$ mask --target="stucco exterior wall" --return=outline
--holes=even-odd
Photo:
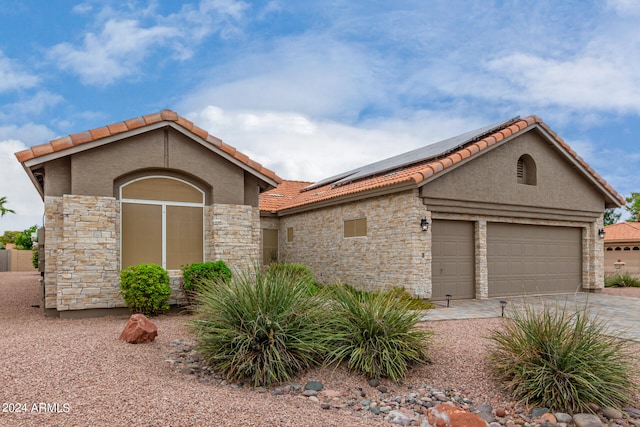
[[[485,209],[487,214],[492,214],[491,210],[506,213],[511,210],[510,215],[561,219],[566,216],[568,219],[589,218],[594,222],[604,210],[604,197],[585,178],[583,174],[576,170],[560,153],[557,149],[547,142],[535,131],[530,131],[503,145],[499,146],[423,186],[421,194],[426,199],[430,209],[451,212],[478,212]],[[518,183],[516,171],[518,159],[526,153],[536,161],[537,185],[529,185]]]
[[[609,242],[605,244],[604,260],[605,266],[605,275],[611,275],[628,273],[640,278],[640,241],[623,241],[621,242]]]
[[[427,293],[425,285],[430,283],[431,248],[428,233],[421,231],[420,220],[429,216],[416,190],[399,193],[287,216],[280,219],[279,238],[280,262],[302,262],[312,269],[319,282],[328,284],[338,281],[349,284],[357,288],[371,290],[402,286],[419,297]],[[367,236],[345,238],[343,234],[344,220],[367,218]],[[293,242],[287,242],[287,230],[293,227]],[[273,219],[267,219],[262,226],[269,229],[273,224]]]
[[[56,191],[53,195],[73,194],[109,197],[118,197],[117,190],[114,195],[114,182],[120,177],[135,171],[152,170],[184,171],[193,176],[197,177],[212,189],[207,199],[219,204],[245,204],[245,177],[244,170],[202,146],[173,129],[166,128],[156,130],[75,154],[71,155],[70,166],[70,175],[71,183],[70,190],[65,193]],[[61,191],[67,187],[63,183],[70,178],[58,167],[51,166],[52,171],[58,172],[50,176],[46,174],[47,186]],[[257,187],[252,194],[246,196],[255,207],[258,203]]]

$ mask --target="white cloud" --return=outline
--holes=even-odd
[[[385,105],[390,87],[385,87],[383,83],[385,76],[378,58],[362,50],[356,45],[352,45],[318,34],[277,40],[267,47],[257,44],[247,47],[247,55],[240,55],[233,62],[201,72],[204,83],[185,96],[179,104],[180,110],[189,111],[203,109],[212,102],[224,108],[239,109],[294,111],[317,117],[329,117],[345,122],[355,121],[363,109],[372,104]]]
[[[285,179],[316,181],[339,173],[453,136],[486,124],[482,119],[472,119],[449,115],[444,112],[419,112],[405,119],[384,120],[357,126],[351,126],[328,120],[315,120],[300,113],[251,110],[224,110],[215,106],[208,106],[200,110],[187,115],[191,120],[258,162],[269,168]]]
[[[619,15],[640,15],[640,3],[636,0],[607,0],[607,6],[612,9],[616,11]]]
[[[108,20],[99,34],[87,33],[84,38],[82,47],[77,48],[68,43],[59,44],[50,49],[49,57],[57,62],[60,68],[71,71],[79,75],[83,83],[94,85],[108,85],[121,78],[137,73],[139,66],[148,54],[150,49],[176,35],[177,30],[172,28],[159,26],[150,28],[141,28],[136,20]]]
[[[4,231],[21,231],[30,227],[35,224],[42,225],[43,205],[41,198],[13,153],[28,148],[23,142],[13,139],[3,139],[0,135],[0,170],[2,174],[0,181],[0,195],[7,198],[6,208],[14,210],[15,214],[8,213],[0,219],[0,234],[4,234]]]
[[[10,125],[0,126],[0,141],[9,140],[13,141],[17,140],[20,141],[28,146],[31,146],[45,143],[54,138],[55,138],[55,135],[50,129],[43,125],[32,123],[27,123],[19,126],[15,125]]]
[[[141,72],[142,66],[148,58],[166,48],[170,50],[170,55],[161,55],[160,63],[168,57],[178,60],[184,60],[192,57],[194,45],[200,42],[209,35],[216,32],[225,38],[237,33],[240,27],[239,23],[249,5],[235,0],[203,0],[195,7],[190,4],[184,5],[178,13],[165,16],[157,15],[155,2],[150,2],[145,9],[135,9],[129,4],[130,9],[114,11],[108,5],[95,14],[98,30],[86,32],[79,46],[68,42],[58,44],[49,49],[48,58],[56,63],[60,69],[77,74],[85,85],[107,86],[123,78],[137,75]],[[76,13],[84,14],[92,11],[93,6],[83,2],[72,10]]]
[[[28,117],[33,115],[37,115],[49,108],[58,105],[64,100],[62,96],[45,90],[36,92],[33,96],[14,103],[6,105],[1,113],[0,111],[0,117],[9,120],[15,120],[17,117],[24,116]]]
[[[0,93],[10,91],[14,91],[26,88],[31,88],[35,86],[39,83],[39,78],[33,74],[25,71],[13,61],[5,56],[1,50],[0,52]]]

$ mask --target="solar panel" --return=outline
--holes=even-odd
[[[500,129],[507,127],[513,122],[519,119],[519,115],[511,119],[474,130],[392,157],[376,162],[324,179],[302,189],[303,192],[326,185],[340,186],[356,180],[393,171],[401,168],[407,166],[444,156],[459,149],[463,146],[471,142],[476,141]]]

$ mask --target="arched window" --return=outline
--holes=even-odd
[[[524,154],[518,159],[517,166],[517,181],[519,184],[532,185],[536,186],[537,182],[537,170],[535,162],[531,156]]]
[[[204,192],[193,185],[177,178],[158,176],[149,176],[128,181],[120,187],[121,215],[121,268],[144,263],[152,263],[160,265],[169,270],[178,270],[183,265],[204,260],[203,216],[204,212]]]

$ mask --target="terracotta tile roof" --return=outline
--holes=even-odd
[[[266,168],[259,163],[252,160],[218,138],[210,134],[206,131],[196,126],[190,121],[169,110],[164,111],[127,120],[87,131],[74,134],[53,140],[48,143],[43,144],[15,153],[19,162],[23,163],[29,160],[38,158],[48,154],[62,152],[67,149],[103,139],[107,137],[116,136],[132,130],[164,121],[173,122],[198,136],[205,141],[221,150],[260,174],[278,183],[282,181],[274,172]]]
[[[625,222],[609,225],[605,227],[605,242],[630,241],[640,241],[640,222]]]
[[[285,180],[279,184],[277,188],[264,192],[260,194],[260,210],[270,212],[277,212],[282,207],[290,203],[293,198],[298,195],[303,188],[313,184],[310,182]]]
[[[380,189],[387,187],[407,185],[417,187],[426,180],[449,169],[463,161],[487,149],[508,137],[534,126],[538,126],[542,128],[563,148],[603,187],[621,204],[624,204],[624,199],[607,183],[580,157],[574,152],[568,144],[554,132],[537,116],[529,116],[522,119],[519,119],[479,140],[465,145],[454,152],[441,158],[427,160],[389,172],[367,177],[344,185],[336,186],[330,183],[320,187],[315,187],[306,191],[302,190],[296,195],[290,198],[289,203],[280,205],[279,210],[295,208],[344,197],[358,193]],[[261,198],[261,210],[272,210],[263,208],[263,198]],[[272,191],[278,192],[280,187]]]

